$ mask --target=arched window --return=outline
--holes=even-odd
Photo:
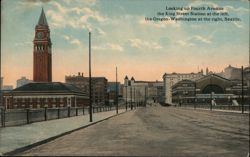
[[[202,91],[203,94],[209,94],[213,92],[217,94],[223,94],[224,92],[223,88],[217,85],[211,84],[207,85]]]

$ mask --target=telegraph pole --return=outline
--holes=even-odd
[[[210,93],[211,91],[210,98],[210,110],[212,110],[212,79],[213,73],[210,78]]]
[[[130,96],[131,100],[130,98],[130,103],[131,111],[133,109],[132,102],[132,85],[130,88]]]
[[[2,108],[3,110],[4,106],[3,102],[3,98],[2,87],[3,89],[2,85],[3,81],[2,79],[2,75],[1,71],[2,73],[1,68],[2,67],[1,60],[2,55],[1,50],[1,43],[0,46],[0,110]],[[0,21],[1,19],[2,15],[1,17],[1,11],[0,14]],[[1,24],[0,26],[0,32],[1,30]],[[0,37],[0,42],[1,40],[1,35]],[[0,2],[0,6],[1,8],[1,4]]]
[[[241,71],[242,75],[241,73],[242,77],[242,84],[241,89],[242,89],[241,93],[242,91],[241,96],[242,94],[241,99],[242,97],[241,103],[242,113],[244,113],[244,77],[243,79],[244,75],[243,77],[244,70],[243,72],[243,66],[241,67]]]
[[[146,97],[146,89],[147,87],[145,85],[145,95],[144,99],[145,103],[144,101],[145,108],[146,106],[146,100],[147,102]]]
[[[136,94],[135,96],[136,89],[134,87],[134,108],[136,108]]]
[[[116,69],[116,99],[115,97],[116,101],[116,114],[118,114],[118,88],[117,75],[117,66]]]
[[[127,84],[125,85],[126,93],[126,101],[125,99],[126,107],[126,112],[127,110]]]
[[[89,118],[91,123],[93,121],[92,116],[92,83],[91,78],[92,80],[91,75],[91,32],[89,32],[89,115],[90,117]]]

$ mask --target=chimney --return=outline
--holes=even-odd
[[[83,74],[82,72],[82,76],[83,78]]]
[[[80,76],[80,72],[78,72],[78,76]]]

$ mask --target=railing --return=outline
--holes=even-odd
[[[1,109],[0,112],[0,127],[13,126],[28,124],[36,122],[46,121],[49,120],[65,118],[83,115],[89,114],[89,107],[79,107],[75,108],[71,107],[66,107],[68,108],[50,108],[30,109],[15,109],[7,110]],[[114,110],[116,109],[115,106],[94,106],[92,109],[93,113],[104,112]],[[120,110],[123,107],[119,107]]]
[[[209,104],[184,104],[182,105],[181,106],[181,107],[185,107],[192,108],[197,109],[195,108],[209,109],[213,110],[214,109],[221,110],[225,110],[240,111],[250,111],[250,108],[249,110],[250,106],[248,105],[244,105],[242,110],[242,106],[241,105],[237,106],[233,105],[212,105],[212,106]]]

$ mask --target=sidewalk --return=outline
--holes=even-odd
[[[93,122],[89,122],[89,115],[79,116],[54,120],[40,122],[34,123],[28,125],[18,126],[12,127],[0,128],[0,156],[8,152],[13,151],[20,148],[31,145],[44,140],[55,137],[55,136],[59,136],[68,132],[84,127],[113,116],[116,115],[116,110],[104,112],[94,113],[93,116]],[[124,109],[120,109],[118,113],[123,113],[127,111]]]
[[[230,110],[216,109],[212,109],[212,111],[221,112],[237,113],[242,113],[242,111],[236,110]],[[197,110],[201,110],[210,111],[210,109],[208,108],[198,108],[194,109],[194,107],[180,107],[183,109]],[[244,111],[244,114],[249,114],[249,111]]]

